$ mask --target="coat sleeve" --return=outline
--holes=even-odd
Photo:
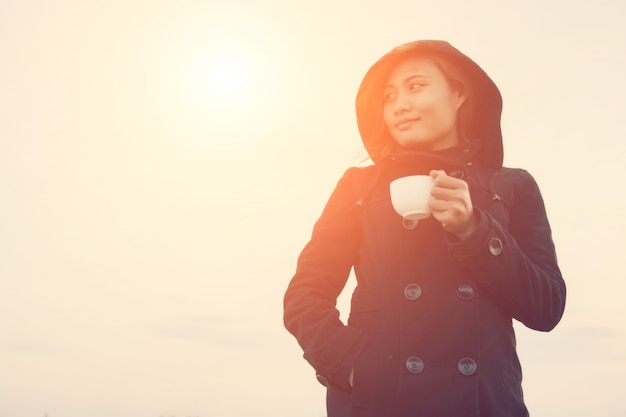
[[[367,342],[367,336],[359,329],[345,325],[340,319],[336,304],[337,298],[345,286],[358,252],[359,233],[355,199],[352,182],[357,168],[350,168],[340,180],[313,229],[312,237],[299,256],[296,271],[288,286],[284,299],[284,325],[296,338],[304,353],[304,358],[316,369],[318,381],[327,386],[332,385],[349,390],[349,376],[355,361]]]
[[[514,181],[505,181],[512,189],[513,198],[509,202],[509,224],[507,229],[486,212],[479,209],[475,210],[479,220],[479,226],[476,232],[466,240],[450,245],[450,252],[455,261],[463,267],[474,271],[479,282],[505,311],[528,327],[536,330],[549,331],[557,325],[565,311],[566,287],[557,263],[557,259],[543,200],[539,189],[534,179],[528,172],[521,170],[514,170]]]

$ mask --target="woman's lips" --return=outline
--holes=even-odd
[[[403,131],[409,129],[415,122],[419,121],[419,118],[403,118],[398,121],[395,125],[396,129],[400,131]]]

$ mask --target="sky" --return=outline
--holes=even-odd
[[[626,25],[626,3],[616,0],[475,1],[193,0],[0,0],[0,281],[0,417],[324,417],[324,392],[294,339],[282,326],[282,296],[295,270],[296,260],[338,179],[348,167],[362,163],[364,154],[355,121],[354,100],[361,79],[371,64],[395,45],[418,39],[445,39],[478,62],[500,87],[504,101],[502,122],[506,166],[526,168],[538,181],[547,207],[562,272],[569,288],[564,320],[550,333],[535,332],[516,324],[526,400],[532,416],[623,417],[626,413],[623,392],[626,361],[626,273],[622,264],[626,228],[623,160],[626,156]],[[345,320],[352,277],[338,304]]]

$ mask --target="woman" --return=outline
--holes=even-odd
[[[502,101],[498,88],[477,64],[444,41],[416,41],[396,48],[377,61],[365,75],[356,98],[357,121],[363,142],[374,165],[348,169],[333,192],[302,253],[284,299],[284,318],[287,329],[297,338],[306,359],[316,370],[318,380],[327,387],[328,417],[471,417],[518,417],[529,416],[523,400],[521,367],[516,354],[513,318],[533,329],[547,332],[556,326],[564,312],[566,289],[558,265],[541,194],[533,178],[525,170],[504,168],[500,120]],[[391,207],[389,183],[398,177],[426,173],[433,178],[430,206],[433,215],[418,222],[403,220]],[[358,282],[352,297],[348,325],[341,322],[335,304],[353,267]]]

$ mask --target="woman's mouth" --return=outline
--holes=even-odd
[[[398,121],[395,125],[396,129],[400,131],[403,131],[409,129],[415,122],[419,121],[419,118],[403,118]]]

